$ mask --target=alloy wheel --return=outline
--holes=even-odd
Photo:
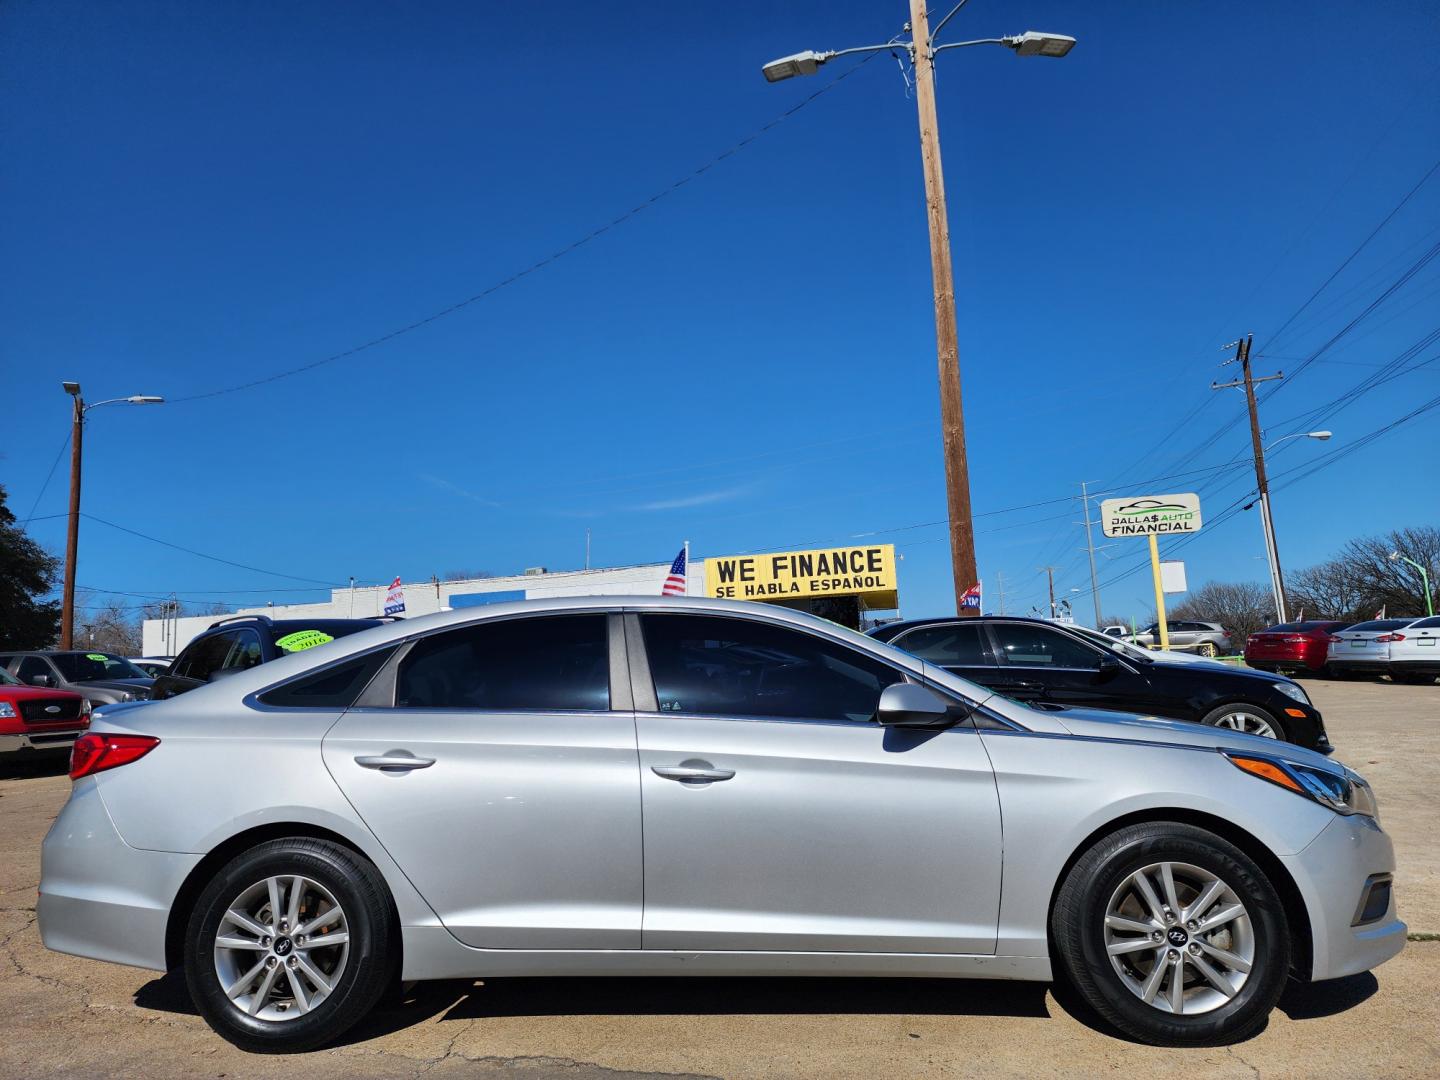
[[[1103,938],[1112,966],[1127,989],[1148,1006],[1175,1015],[1197,1015],[1213,1011],[1235,998],[1248,981],[1255,958],[1255,937],[1249,913],[1232,888],[1218,876],[1193,864],[1161,861],[1134,871],[1119,884],[1106,907]]]
[[[1224,714],[1214,721],[1214,727],[1225,728],[1273,739],[1280,738],[1273,726],[1266,718],[1244,709],[1237,709]]]
[[[308,877],[287,875],[268,877],[244,889],[227,907],[219,925],[213,949],[215,971],[225,995],[239,1011],[270,1022],[291,1020],[315,1010],[331,994],[344,972],[349,956],[349,927],[345,912],[328,889]]]

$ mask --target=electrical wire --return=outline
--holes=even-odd
[[[30,514],[17,524],[23,525],[36,520],[44,520],[44,518],[36,518],[35,513],[49,485],[59,463],[70,443],[71,433],[67,430],[66,437],[55,457],[31,507]]]

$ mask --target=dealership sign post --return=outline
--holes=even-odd
[[[1169,650],[1168,627],[1165,611],[1163,581],[1156,536],[1199,532],[1202,524],[1199,496],[1192,493],[1102,500],[1101,505],[1102,530],[1106,537],[1146,536],[1148,540],[1157,609],[1157,622],[1161,649]]]

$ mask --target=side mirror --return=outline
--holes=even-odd
[[[52,686],[52,677],[46,674],[39,674],[31,677],[29,681],[31,685],[47,687]]]
[[[886,726],[933,728],[950,726],[956,721],[950,705],[933,691],[921,685],[906,683],[897,683],[886,687],[881,693],[877,710],[877,719],[880,724]]]
[[[1108,656],[1101,659],[1098,669],[1098,675],[1101,680],[1107,680],[1116,676],[1122,670],[1122,666],[1117,659]]]

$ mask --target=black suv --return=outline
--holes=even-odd
[[[350,619],[295,619],[273,620],[266,616],[250,615],[221,618],[186,645],[165,673],[155,680],[150,696],[155,699],[169,698],[225,676],[395,620],[394,616]]]
[[[986,616],[966,618],[936,618],[889,623],[870,630],[870,636],[908,651],[919,658],[1021,702],[1038,707],[1090,707],[1197,722],[1276,738],[1327,754],[1332,751],[1321,717],[1297,682],[1283,676],[1247,669],[1232,669],[1218,663],[1172,660],[1086,630],[1029,618]]]

